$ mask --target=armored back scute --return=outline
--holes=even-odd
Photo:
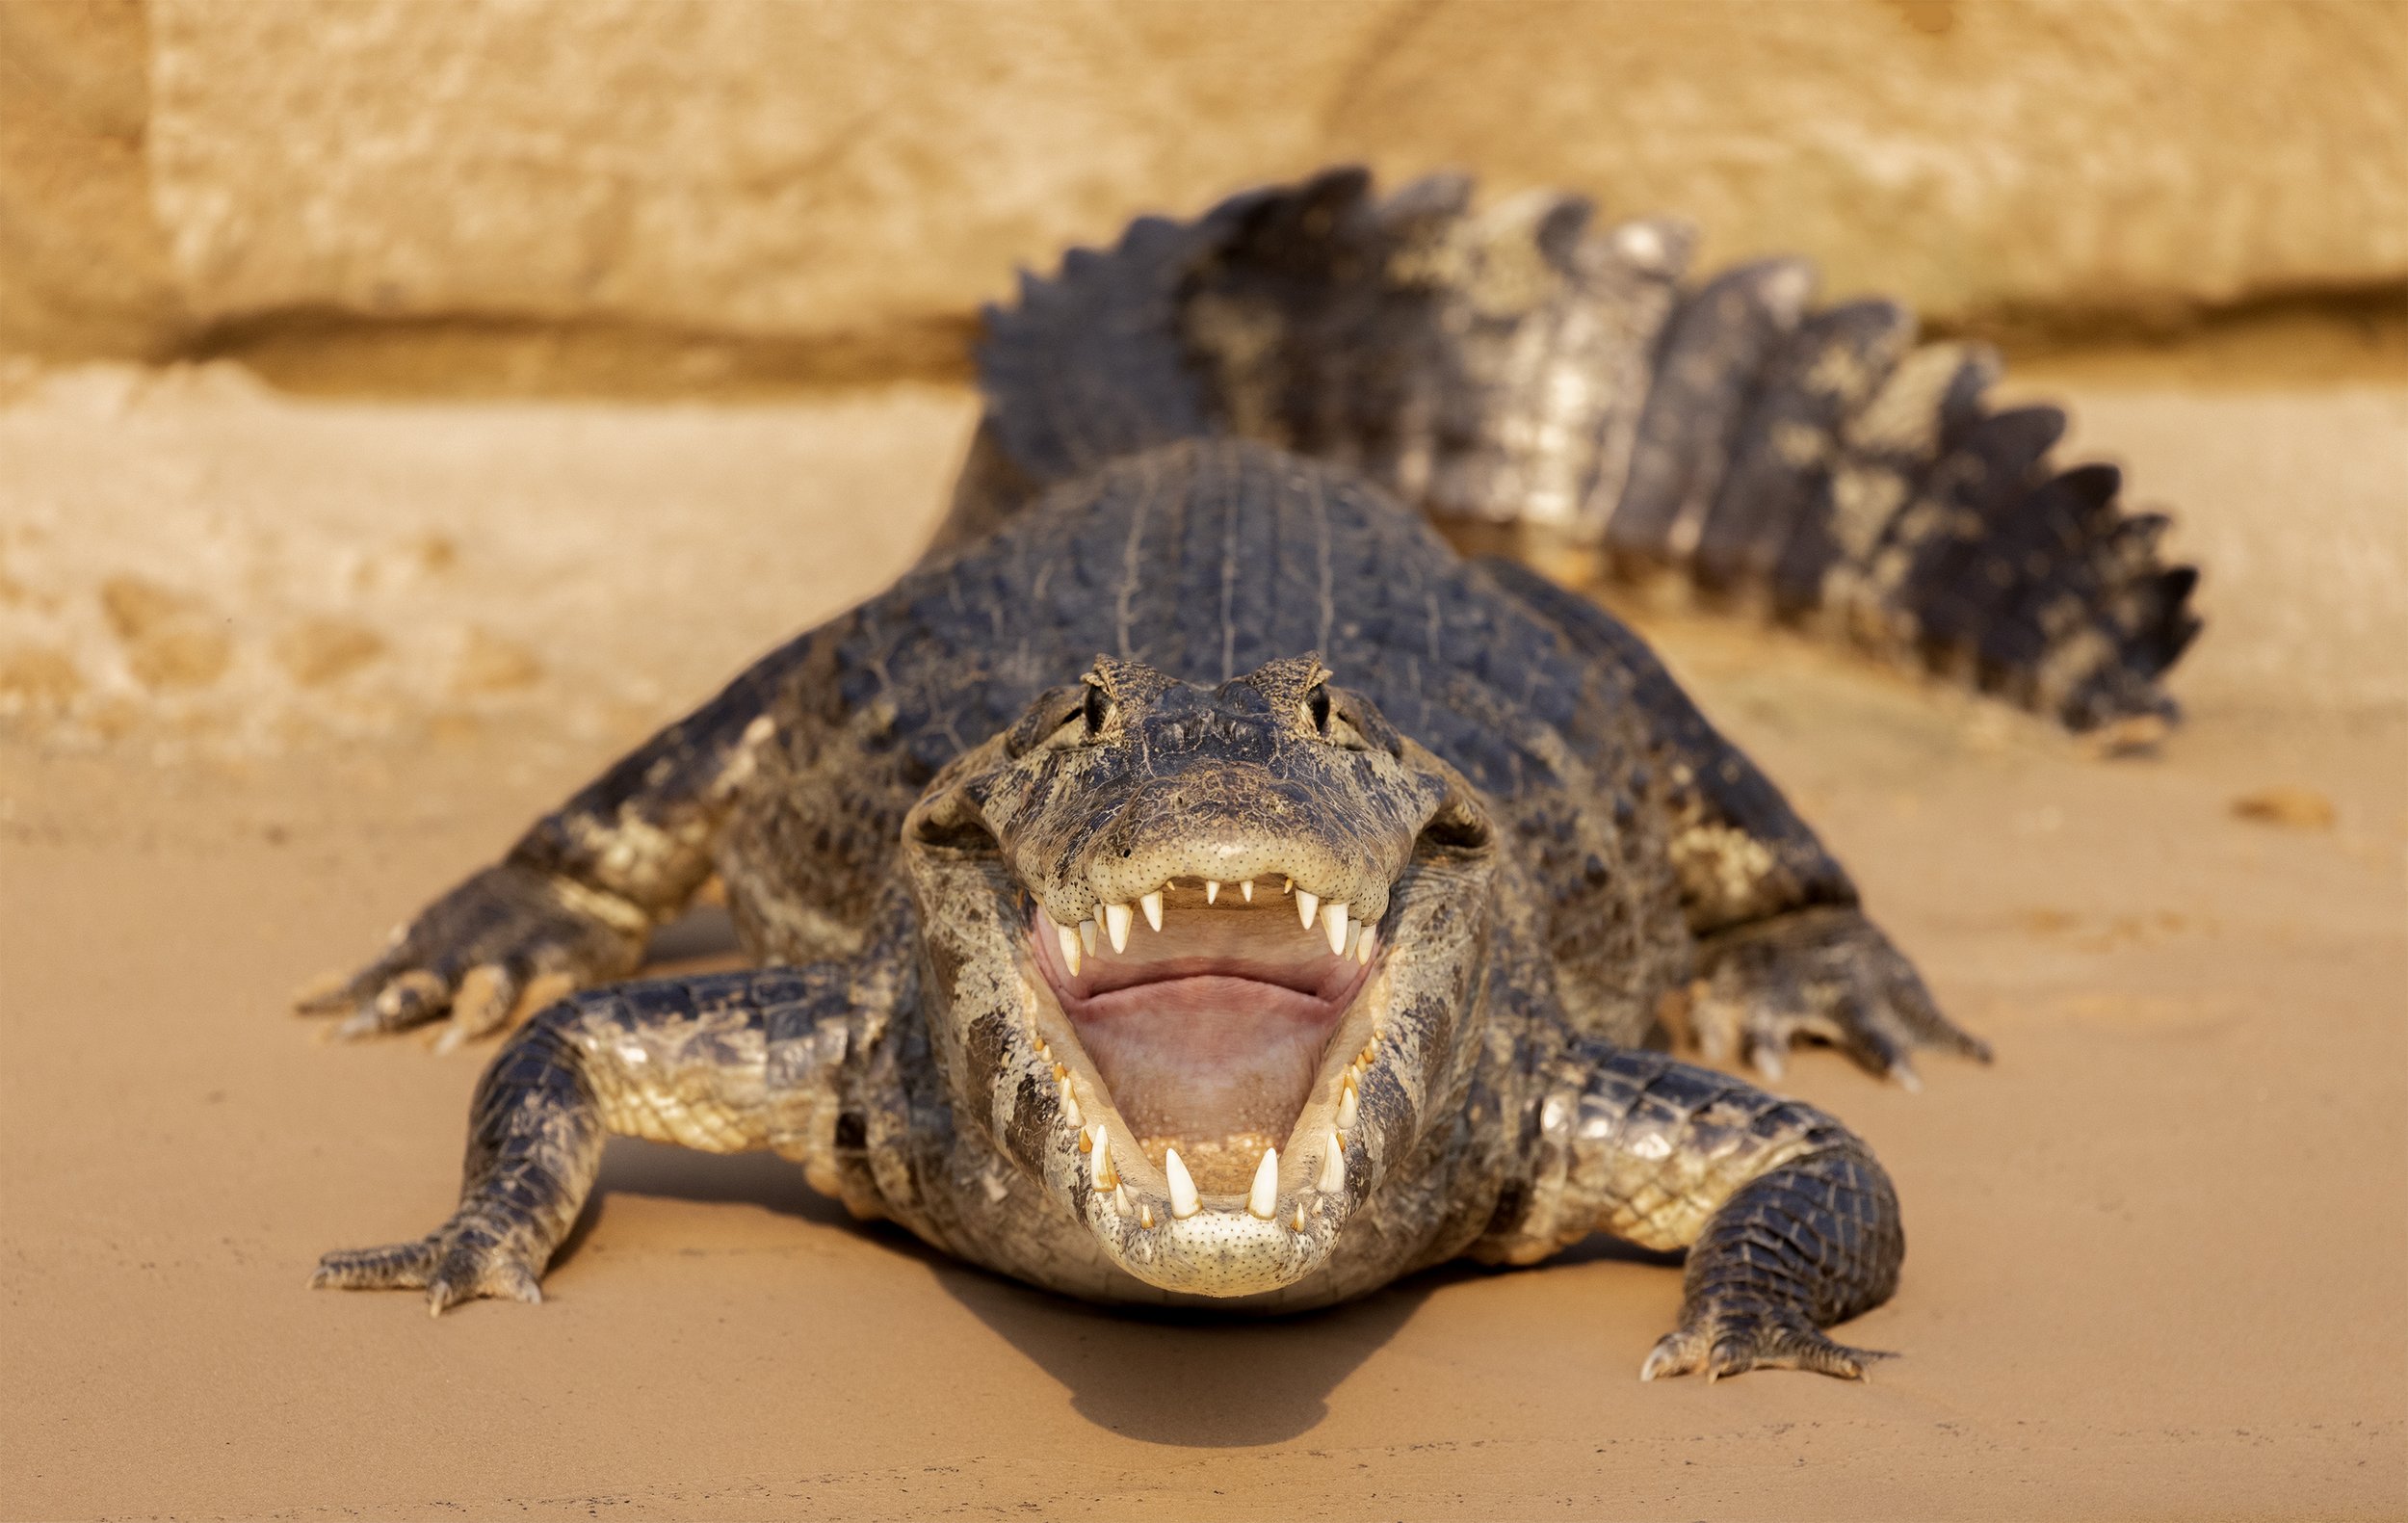
[[[2064,416],[2048,407],[1993,411],[1982,401],[1999,364],[1979,346],[1918,343],[1913,315],[1881,300],[1813,307],[1813,271],[1798,260],[1763,260],[1685,284],[1688,230],[1658,220],[1595,229],[1586,200],[1542,193],[1476,209],[1468,180],[1433,177],[1378,199],[1365,171],[1348,169],[1231,198],[1191,223],[1140,219],[1111,250],[1073,249],[1052,278],[1026,277],[1014,305],[990,309],[979,361],[987,411],[942,542],[975,538],[1045,488],[1113,458],[1193,435],[1241,435],[1351,468],[1445,524],[1501,526],[1522,540],[1586,554],[1602,575],[1626,582],[1677,575],[1705,601],[1819,630],[1881,658],[1928,670],[2081,728],[2177,712],[2159,680],[2200,628],[2187,604],[2198,573],[2159,558],[2163,517],[2121,512],[2113,467],[2051,463]]]

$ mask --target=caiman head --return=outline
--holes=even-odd
[[[932,1040],[958,1112],[1086,1228],[1120,1268],[1161,1289],[1212,1297],[1248,1296],[1300,1281],[1326,1262],[1357,1211],[1461,1090],[1480,1041],[1477,990],[1489,933],[1492,827],[1472,788],[1307,657],[1277,661],[1214,689],[1179,682],[1139,664],[1102,658],[1080,683],[1044,694],[1010,729],[961,756],[936,778],[905,823],[905,853],[929,958]]]

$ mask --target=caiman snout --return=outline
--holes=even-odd
[[[958,1032],[959,1091],[1125,1271],[1162,1289],[1217,1297],[1248,1296],[1295,1283],[1325,1262],[1352,1213],[1419,1133],[1425,1087],[1450,1066],[1475,961],[1484,872],[1416,870],[1426,828],[1453,843],[1462,782],[1395,733],[1309,656],[1277,662],[1216,688],[1178,682],[1137,663],[1102,659],[1081,683],[1041,696],[1012,731],[941,778],[909,826],[927,931]]]

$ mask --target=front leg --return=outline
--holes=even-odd
[[[1710,1379],[1757,1368],[1794,1368],[1857,1379],[1880,1353],[1838,1345],[1819,1330],[1881,1304],[1894,1290],[1905,1247],[1894,1188],[1865,1143],[1828,1116],[1723,1075],[1651,1054],[1584,1044],[1559,1064],[1538,1108],[1537,1165],[1520,1222],[1482,1248],[1486,1256],[1529,1263],[1598,1229],[1654,1249],[1688,1251],[1681,1326],[1660,1341],[1641,1366],[1641,1379],[1703,1371]]]
[[[425,1288],[432,1313],[478,1296],[539,1301],[538,1277],[578,1216],[592,1184],[607,1135],[616,1133],[722,1153],[764,1147],[777,1140],[781,1116],[768,1078],[772,1034],[807,1023],[818,1011],[824,981],[813,970],[774,969],[636,984],[583,993],[541,1011],[505,1045],[480,1083],[473,1103],[459,1206],[442,1226],[416,1242],[326,1254],[311,1284],[346,1288]]]

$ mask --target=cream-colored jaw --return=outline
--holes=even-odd
[[[1363,1143],[1348,1133],[1361,1118],[1360,1085],[1378,1049],[1389,989],[1383,965],[1370,967],[1326,1042],[1302,1106],[1281,1134],[1234,1139],[1143,1137],[1131,1125],[1055,992],[1036,949],[1052,950],[1061,969],[1086,966],[1080,931],[1055,922],[1040,909],[1020,970],[1035,1045],[1049,1055],[1059,1088],[1056,1155],[1065,1160],[1058,1181],[1106,1251],[1128,1272],[1162,1289],[1216,1297],[1245,1296],[1292,1283],[1322,1264],[1355,1202],[1349,1189],[1349,1150]],[[1173,886],[1163,899],[1129,915],[1124,936],[1149,936],[1157,920],[1222,903],[1224,897],[1202,881]],[[1374,945],[1370,930],[1355,923],[1331,940],[1333,955],[1348,956]],[[1312,918],[1325,926],[1330,906],[1322,904]],[[1107,906],[1104,929],[1109,939],[1115,919]],[[1284,898],[1274,879],[1269,907]]]

